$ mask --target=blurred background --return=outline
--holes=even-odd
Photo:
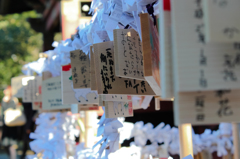
[[[54,40],[58,41],[62,39],[60,28],[60,1],[52,0],[0,0],[0,68],[0,99],[4,97],[3,90],[9,85],[11,85],[11,78],[20,74],[21,74],[21,67],[25,64],[37,60],[40,52],[45,51],[52,49],[51,45]],[[23,127],[17,127],[18,140],[18,144],[16,145],[18,157],[19,159],[22,154],[23,138],[25,132]],[[1,145],[0,154],[0,158],[2,159],[9,158]],[[2,135],[2,112],[0,112],[0,138]],[[30,154],[32,153],[29,149],[26,154]],[[18,105],[21,107],[21,100]]]
[[[0,0],[0,100],[4,96],[3,91],[7,86],[11,84],[11,78],[21,74],[21,67],[29,62],[36,61],[39,57],[39,53],[53,49],[52,44],[55,41],[64,40],[76,32],[76,27],[90,20],[91,16],[87,14],[92,0],[70,0],[66,1],[52,0]],[[161,111],[155,111],[155,105],[153,99],[147,110],[136,110],[134,113],[134,118],[126,118],[125,121],[134,122],[139,121],[149,122],[156,126],[161,122],[174,126],[173,121],[173,106],[171,101],[161,101]],[[17,153],[19,159],[22,153],[23,139],[23,128],[19,127],[17,132],[18,136]],[[199,134],[204,132],[205,128],[209,128],[213,130],[217,130],[219,125],[209,125],[207,126],[194,126],[195,133]],[[7,159],[8,157],[2,146],[0,147],[0,159]],[[0,123],[0,138],[1,140],[2,127],[2,123]],[[130,141],[124,141],[123,146],[129,145]],[[0,113],[0,118],[2,118],[2,113]],[[29,149],[28,154],[32,153]],[[21,100],[19,103],[21,107]]]

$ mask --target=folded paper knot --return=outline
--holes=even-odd
[[[105,113],[104,113],[99,122],[99,128],[98,126],[97,136],[102,136],[102,139],[96,143],[93,147],[93,149],[100,144],[101,144],[101,146],[98,152],[98,158],[101,158],[102,155],[105,150],[105,156],[108,156],[108,154],[114,152],[118,150],[119,146],[119,140],[120,134],[119,136],[118,129],[124,126],[123,125],[117,118],[105,118]],[[103,110],[105,111],[104,107]]]
[[[79,136],[79,131],[74,128],[75,120],[72,115],[71,117],[66,113],[44,113],[40,114],[36,121],[37,127],[34,133],[31,133],[30,136],[31,139],[34,139],[34,141],[30,142],[30,146],[33,151],[37,153],[41,153],[43,159],[53,159],[57,158],[62,159],[67,159],[66,157],[67,153],[66,148],[66,144],[73,146],[75,145],[75,135]]]

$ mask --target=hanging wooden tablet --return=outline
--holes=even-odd
[[[33,95],[32,99],[33,97],[32,106],[33,110],[38,110],[42,108],[42,96],[41,89],[42,81],[42,77],[38,76],[35,76],[35,79],[33,81],[33,86],[32,97]]]
[[[32,96],[32,91],[33,87],[32,80],[36,79],[35,78],[35,76],[27,76],[29,77],[22,78],[23,92],[23,102],[31,102],[33,101]]]
[[[93,46],[90,46],[90,84],[91,90],[95,90],[96,92],[97,88],[96,78],[95,67],[95,61],[93,49]]]
[[[97,49],[97,48],[96,43],[94,48],[94,44],[92,50],[93,50],[94,56],[94,63],[95,77],[96,81],[97,89],[98,94],[102,94],[99,92],[101,92],[100,87],[101,79],[99,79],[100,77],[99,78],[100,72],[99,65],[100,67],[99,56],[97,52],[96,53]]]
[[[38,76],[35,76],[35,79],[31,81],[33,81],[32,92],[33,103],[34,102],[41,102],[42,100],[41,88],[42,82],[42,77]]]
[[[161,98],[165,99],[169,99],[173,98],[173,84],[172,65],[172,42],[171,37],[172,39],[171,32],[171,15],[170,0],[164,0],[159,2],[160,4],[160,12],[159,17],[160,15],[159,21],[160,43],[160,67],[161,69],[160,73],[161,81],[160,79],[161,89]]]
[[[222,42],[220,43],[226,42],[224,43],[239,42],[240,40],[240,22],[239,18],[240,14],[240,1],[238,0],[203,0],[204,19],[205,25],[206,38],[206,42]],[[200,14],[202,14],[200,10],[196,11],[196,15],[201,16]]]
[[[42,82],[42,109],[45,110],[53,110],[66,109],[70,109],[71,107],[71,105],[69,104],[62,104],[61,89],[61,77],[54,77],[52,78],[47,79],[43,81]]]
[[[144,80],[143,65],[143,61],[142,46],[140,38],[137,32],[133,29],[115,29],[114,31],[113,29],[114,35],[114,54],[115,68],[115,72],[116,76],[135,79]]]
[[[161,95],[160,78],[160,61],[159,42],[159,34],[157,29],[148,13],[142,13],[144,14],[140,14],[141,28],[142,40],[143,60],[144,68],[143,66],[144,71],[144,75],[146,80],[149,84],[155,93],[155,94],[160,96]]]
[[[98,95],[97,91],[92,91],[91,88],[82,88],[74,89],[73,86],[72,74],[71,65],[64,65],[66,66],[62,66],[61,76],[62,84],[62,100],[63,104],[97,104],[98,102]]]
[[[171,1],[172,5],[172,9],[173,51],[174,83],[176,87],[174,91],[180,92],[187,91],[208,90],[231,89],[240,89],[240,43],[205,43],[204,25],[205,26],[203,19],[204,14],[199,12],[203,10],[202,5],[202,1],[197,1],[183,0],[181,1]]]
[[[106,104],[108,101],[121,102],[125,102],[132,101],[132,96],[128,95],[115,95],[105,94],[101,94],[103,95],[98,95],[100,96],[99,101],[99,105],[104,106],[106,106]]]
[[[137,95],[154,95],[154,92],[146,81],[136,80],[134,79],[122,78],[115,76],[115,69],[114,71],[115,63],[114,58],[113,43],[112,41],[108,41],[103,43],[93,44],[95,56],[96,80],[97,78],[98,92],[100,94],[116,94]]]
[[[11,84],[12,92],[12,96],[15,97],[22,98],[23,96],[23,91],[22,78],[28,77],[24,75],[21,76],[19,76],[11,78]]]
[[[105,104],[105,117],[108,118],[125,117],[133,116],[133,112],[132,101],[124,102],[110,101],[106,101]]]
[[[28,84],[23,87],[24,92],[23,97],[23,102],[32,102],[33,100],[33,80],[28,80],[27,83]]]
[[[73,88],[90,88],[90,61],[89,56],[85,54],[82,50],[75,50],[70,52],[71,63],[72,71],[72,76]]]
[[[239,116],[240,110],[240,90],[219,90],[217,91],[210,91],[194,92],[176,93],[174,101],[174,114],[175,124],[192,123],[193,125],[216,124],[222,122],[240,122]]]

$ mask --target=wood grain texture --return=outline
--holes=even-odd
[[[81,50],[70,51],[71,66],[72,70],[72,75],[73,87],[76,88],[90,88],[90,62],[89,55],[86,54]]]
[[[140,38],[137,32],[133,29],[115,29],[114,31],[113,29],[114,37],[114,52],[115,70],[116,76],[141,80],[144,80],[143,67],[143,61],[142,46]]]
[[[148,13],[142,13],[144,14],[140,14],[141,27],[142,43],[143,56],[144,70],[144,74],[145,78],[155,93],[157,95],[161,95],[160,78],[160,65],[159,36],[157,29]]]
[[[159,25],[160,35],[160,66],[161,70],[160,73],[161,81],[160,79],[161,84],[161,88],[162,92],[161,97],[166,99],[173,98],[174,94],[173,93],[173,75],[172,64],[173,66],[172,59],[172,39],[171,33],[172,35],[171,26],[171,9],[169,8],[165,8],[163,7],[167,5],[165,4],[170,4],[170,0],[164,0],[160,2],[160,12],[159,17],[160,15],[159,21],[160,21]]]
[[[172,5],[172,22],[173,32],[172,36],[173,44],[173,50],[174,84],[175,90],[178,92],[205,90],[232,89],[240,89],[240,64],[238,58],[240,56],[239,52],[240,48],[238,43],[205,43],[204,40],[205,35],[204,32],[204,26],[203,17],[198,17],[194,16],[196,10],[201,9],[201,4],[199,5],[197,1],[187,0],[183,0],[179,1],[171,1]]]
[[[114,56],[115,56],[113,48],[113,42],[109,41],[109,42],[100,43],[96,44],[93,44],[94,48],[94,52],[96,55],[95,61],[96,63],[96,76],[98,88],[98,93],[101,94],[117,94],[136,95],[154,95],[154,92],[146,81],[136,80],[135,79],[121,78],[116,76],[115,73],[114,64],[115,66],[114,60]]]
[[[222,1],[210,0],[203,0],[204,20],[205,24],[206,40],[208,42],[219,42],[224,43],[239,42],[240,40],[240,22],[239,18],[240,14],[240,1],[238,0],[226,0]]]
[[[97,83],[95,73],[96,75],[95,68],[95,59],[93,50],[93,46],[90,46],[90,84],[91,90],[97,90]]]
[[[239,116],[240,110],[240,90],[227,90],[225,91],[213,91],[195,92],[179,93],[175,95],[174,104],[174,117],[176,125],[186,123],[190,123],[194,125],[198,125],[215,124],[222,122],[240,122]]]

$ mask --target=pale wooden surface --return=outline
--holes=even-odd
[[[131,101],[132,100],[132,96],[128,95],[110,95],[106,94],[108,95],[101,95],[104,102],[105,101]]]
[[[132,101],[124,102],[117,102],[115,101],[117,104],[116,108],[115,106],[114,108],[114,102],[112,101],[105,101],[105,117],[108,118],[126,117],[134,116],[133,115],[133,110]],[[122,105],[121,103],[122,103],[124,104]]]
[[[95,73],[96,75],[95,68],[95,61],[93,49],[93,46],[90,46],[90,84],[91,90],[97,90],[97,83]]]
[[[33,98],[32,96],[33,99],[33,102],[41,102],[42,100],[42,96],[41,92],[40,88],[41,90],[42,81],[42,77],[38,76],[35,76],[35,79],[33,81],[32,94]]]
[[[85,118],[86,114],[86,111],[80,111],[80,119],[82,122],[84,127],[82,129],[80,125],[80,132],[81,136],[80,137],[80,141],[78,142],[82,143],[85,142],[86,138],[86,136],[85,132],[86,134],[85,127],[86,129],[85,124],[86,116]]]
[[[62,104],[61,89],[61,77],[55,77],[47,79],[42,82],[42,109],[45,110],[53,110],[66,109],[70,109],[71,107],[71,105],[64,105]]]
[[[52,77],[52,76],[51,72],[47,71],[43,72],[42,73],[42,81],[48,79]]]
[[[195,125],[216,124],[222,122],[240,122],[239,116],[240,112],[240,90],[233,90],[231,91],[223,91],[221,94],[221,91],[212,91],[196,92],[180,93],[176,93],[174,101],[174,117],[176,125],[184,123],[191,123]]]
[[[71,68],[67,71],[63,71],[63,68],[61,73],[62,91],[62,103],[65,104],[97,104],[98,102],[98,95],[96,91],[91,91],[91,88],[83,88],[73,89],[73,81],[69,79],[71,77],[72,73]]]
[[[164,98],[171,98],[174,96],[173,93],[173,86],[172,63],[172,53],[171,26],[171,11],[167,10],[164,10],[164,3],[167,1],[163,0],[165,1],[160,1],[160,12],[159,16],[160,16],[159,20],[160,20],[159,24],[160,40],[160,64],[161,72],[160,70],[161,82],[161,88],[162,92],[161,97]]]
[[[204,23],[203,18],[198,18],[194,17],[196,9],[202,9],[201,5],[201,1],[199,1],[200,5],[197,4],[197,1],[187,0],[183,0],[179,1],[171,1],[172,12],[173,48],[173,63],[175,79],[176,91],[180,92],[184,91],[188,91],[230,89],[240,89],[240,65],[235,61],[239,53],[239,45],[232,43],[205,43],[201,40],[204,35]]]
[[[232,42],[239,42],[240,40],[240,23],[239,19],[240,13],[239,7],[240,9],[240,1],[238,0],[212,1],[214,0],[203,0],[204,18],[205,25],[206,37],[207,42],[219,42],[223,43],[223,42],[227,43]]]
[[[76,88],[90,88],[90,61],[89,56],[85,54],[82,50],[75,50],[70,52],[71,65],[72,71],[72,75],[73,87]]]
[[[103,101],[103,96],[105,95],[100,94],[99,97],[99,106],[105,106],[105,101]]]
[[[161,109],[160,104],[160,99],[161,98],[155,97],[155,110],[160,110]]]
[[[179,135],[180,149],[180,158],[182,159],[184,157],[188,156],[190,153],[193,157],[193,151],[192,134],[192,128],[191,124],[183,124],[178,126],[179,131]]]
[[[114,52],[115,70],[116,76],[135,79],[144,80],[143,67],[143,61],[142,46],[139,35],[138,34],[134,29],[115,29],[114,31],[113,29],[114,39]]]
[[[114,63],[109,64],[109,60],[115,62],[114,59],[113,42],[109,41],[109,42],[100,43],[96,44],[93,44],[94,48],[95,58],[96,67],[95,65],[96,71],[96,76],[98,88],[98,93],[101,94],[117,94],[136,95],[153,95],[155,94],[147,82],[145,81],[136,80],[124,78],[120,78],[115,76]],[[107,62],[107,66],[105,62],[101,61],[101,57],[106,57]],[[108,52],[111,54],[112,58],[111,57],[106,55],[108,54],[106,49],[108,49]],[[101,70],[103,73],[103,75],[101,75]],[[112,75],[113,79],[112,81],[111,77]],[[104,78],[105,82],[103,80]]]
[[[148,13],[142,13],[141,15],[140,13],[141,30],[142,40],[143,60],[144,68],[143,66],[144,71],[144,75],[146,80],[149,84],[155,93],[157,95],[161,95],[160,78],[160,62],[159,43],[159,34],[157,30],[156,26],[154,26],[153,21],[149,15]]]
[[[102,84],[101,80],[100,75],[99,77],[100,73],[100,69],[99,68],[100,64],[99,60],[99,56],[97,52],[98,52],[98,45],[93,45],[94,59],[95,69],[94,67],[95,71],[95,76],[97,88],[98,94],[102,94],[99,92],[101,92],[100,87],[101,89],[101,82]]]
[[[25,102],[32,102],[33,100],[32,90],[33,88],[33,81],[35,78],[35,76],[30,76],[22,78],[23,92],[22,101]]]
[[[42,72],[42,81],[46,80],[52,77],[52,76],[51,72],[47,71],[43,71],[45,72]],[[40,114],[41,112],[45,112],[54,111],[56,110],[43,110],[43,105],[42,107],[43,103],[42,101],[41,109],[39,109]],[[42,91],[42,86],[41,89]],[[56,111],[58,111],[57,109]],[[43,102],[43,99],[42,100]]]
[[[32,95],[32,106],[33,110],[40,110],[42,106],[42,96],[41,89],[42,81],[42,77],[38,76],[35,76],[35,79],[33,80]]]
[[[23,91],[22,78],[27,77],[26,75],[21,75],[23,76],[19,76],[11,78],[11,84],[12,92],[12,96],[15,97],[22,98],[23,96]]]
[[[94,124],[95,120],[93,120],[97,118],[97,114],[96,111],[86,111],[85,116],[85,147],[90,148],[92,148],[94,145],[95,140],[93,136],[95,136],[95,132],[94,128],[95,122]]]
[[[234,152],[234,159],[240,159],[240,155],[239,154],[240,150],[240,146],[239,141],[240,143],[239,137],[240,133],[239,135],[239,130],[240,126],[239,123],[232,123],[233,140]]]

